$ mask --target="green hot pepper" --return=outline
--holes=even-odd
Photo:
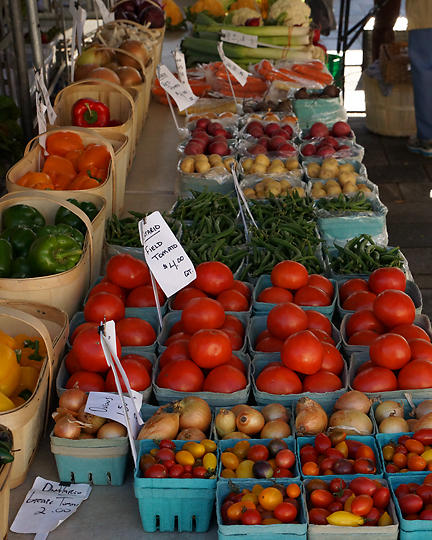
[[[13,252],[14,257],[25,257],[28,253],[31,246],[33,242],[36,238],[36,234],[30,227],[20,225],[4,230],[0,237],[4,238],[10,242],[12,246]]]
[[[82,254],[82,250],[80,244],[72,238],[64,235],[56,236],[44,236],[39,238],[32,244],[29,255],[29,261],[33,275],[50,275],[60,273],[68,270],[74,267],[78,262]]]
[[[57,212],[55,216],[55,224],[65,223],[75,228],[80,230],[85,235],[86,229],[84,222],[75,214],[71,211],[63,207],[60,207]],[[95,218],[99,211],[95,205],[91,202],[81,202],[75,199],[68,199],[68,203],[69,202],[73,204],[79,208],[88,216],[91,222]]]
[[[54,236],[69,236],[77,242],[82,246],[84,242],[84,235],[77,229],[71,226],[63,223],[56,225],[47,225],[42,228],[38,231],[37,237]]]
[[[12,262],[12,247],[9,241],[3,238],[0,238],[0,278],[9,277],[11,272]]]
[[[10,277],[13,278],[20,279],[25,278],[32,277],[32,273],[30,265],[27,257],[18,257],[12,261],[12,265]]]
[[[22,225],[31,227],[33,229],[36,227],[41,227],[45,225],[45,220],[41,213],[37,209],[27,205],[19,204],[8,208],[2,213],[2,228],[7,229]]]

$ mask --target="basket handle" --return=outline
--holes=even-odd
[[[103,50],[113,51],[117,53],[125,54],[127,56],[131,58],[139,64],[142,74],[143,75],[145,75],[145,67],[146,67],[140,59],[131,53],[125,50],[119,48],[111,47],[104,45],[103,47],[99,47],[98,50],[104,51]],[[152,51],[150,49],[149,53],[150,55]],[[151,59],[151,55],[149,59],[150,61]]]

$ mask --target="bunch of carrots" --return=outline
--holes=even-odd
[[[303,86],[303,81],[311,81],[317,83],[318,86],[325,86],[332,83],[333,79],[331,75],[325,70],[325,65],[319,61],[310,61],[303,63],[295,63],[289,68],[275,68],[271,62],[267,60],[263,60],[254,66],[255,72],[266,81],[272,81],[277,80],[295,84],[297,86]]]
[[[207,68],[211,73],[214,81],[212,85],[213,90],[218,92],[226,96],[231,96],[232,94],[229,82],[230,79],[236,97],[245,98],[251,98],[263,96],[267,89],[267,83],[260,78],[252,75],[248,76],[246,84],[243,87],[232,74],[228,72],[222,62],[215,62],[208,64]]]
[[[41,172],[28,172],[17,181],[18,185],[34,189],[47,190],[78,190],[96,188],[106,180],[111,159],[110,154],[105,145],[99,144],[89,144],[85,146],[80,136],[72,132],[56,132],[48,136],[46,140],[46,155]]]

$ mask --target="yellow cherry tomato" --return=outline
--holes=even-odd
[[[253,502],[255,504],[259,503],[258,502],[258,495],[257,495],[253,493],[246,493],[242,498],[241,500],[242,502],[247,501]]]
[[[232,452],[241,460],[241,459],[245,459],[248,452],[250,448],[250,443],[246,440],[241,440],[234,445]]]
[[[236,478],[236,473],[230,469],[224,469],[221,474],[221,477],[224,478]]]
[[[338,511],[333,513],[326,517],[328,523],[332,525],[339,526],[350,526],[354,527],[358,526],[363,525],[364,519],[360,516],[358,516],[347,511]]]
[[[195,463],[195,459],[194,457],[189,451],[185,450],[180,450],[175,454],[175,458],[176,462],[184,466],[185,465],[194,465]]]
[[[378,521],[378,526],[388,526],[393,524],[393,521],[390,515],[385,511],[380,517]]]
[[[192,441],[188,441],[190,442],[187,442],[183,445],[182,450],[184,450],[188,451],[192,454],[195,459],[203,457],[206,452],[205,446],[200,443]]]
[[[344,504],[344,510],[347,512],[351,512],[351,506],[353,501],[355,497],[355,494],[350,495]]]
[[[217,448],[216,442],[208,439],[202,439],[204,440],[200,441],[200,444],[204,445],[206,453],[211,452],[215,452]]]
[[[255,484],[252,489],[252,493],[259,495],[264,488],[265,487],[259,484]]]
[[[215,470],[217,467],[217,459],[215,454],[211,453],[208,453],[204,455],[202,462],[203,462],[203,466],[208,470]]]
[[[254,478],[253,470],[254,462],[251,460],[245,460],[241,462],[237,468],[236,473],[237,478]]]
[[[421,458],[422,457],[428,462],[432,461],[432,449],[429,449],[427,450],[421,454]]]
[[[226,468],[233,470],[237,469],[239,465],[239,459],[234,453],[230,452],[223,452],[221,455],[221,459],[222,465]]]

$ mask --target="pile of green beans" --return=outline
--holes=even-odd
[[[131,217],[121,218],[114,214],[107,221],[105,236],[107,244],[131,247],[141,247],[141,244],[138,227],[138,222],[146,217],[148,214],[133,211],[129,211]],[[180,224],[171,217],[164,214],[164,217],[174,234],[177,236],[180,230]]]
[[[178,199],[171,214],[172,217],[181,221],[192,221],[196,222],[200,221],[203,217],[211,215],[213,217],[223,215],[234,219],[237,215],[239,211],[238,203],[237,199],[233,198],[228,195],[225,195],[214,192],[200,192],[192,191],[192,198]]]
[[[264,201],[256,200],[249,201],[251,213],[255,220],[260,226],[265,228],[267,223],[276,219],[294,221],[302,220],[307,221],[313,221],[316,219],[314,214],[313,199],[309,197],[301,197],[295,192],[284,197],[279,197],[271,196]]]
[[[381,267],[394,267],[403,268],[403,259],[399,247],[390,248],[377,245],[370,235],[362,234],[350,240],[342,247],[334,244],[338,252],[337,256],[330,258],[330,264],[333,271],[338,274],[348,274],[369,273]]]
[[[363,192],[359,192],[354,195],[355,196],[349,197],[343,194],[339,194],[339,196],[335,198],[324,198],[320,199],[316,202],[316,206],[318,209],[322,209],[335,214],[350,212],[368,212],[373,211],[373,207],[371,201],[367,198]]]

